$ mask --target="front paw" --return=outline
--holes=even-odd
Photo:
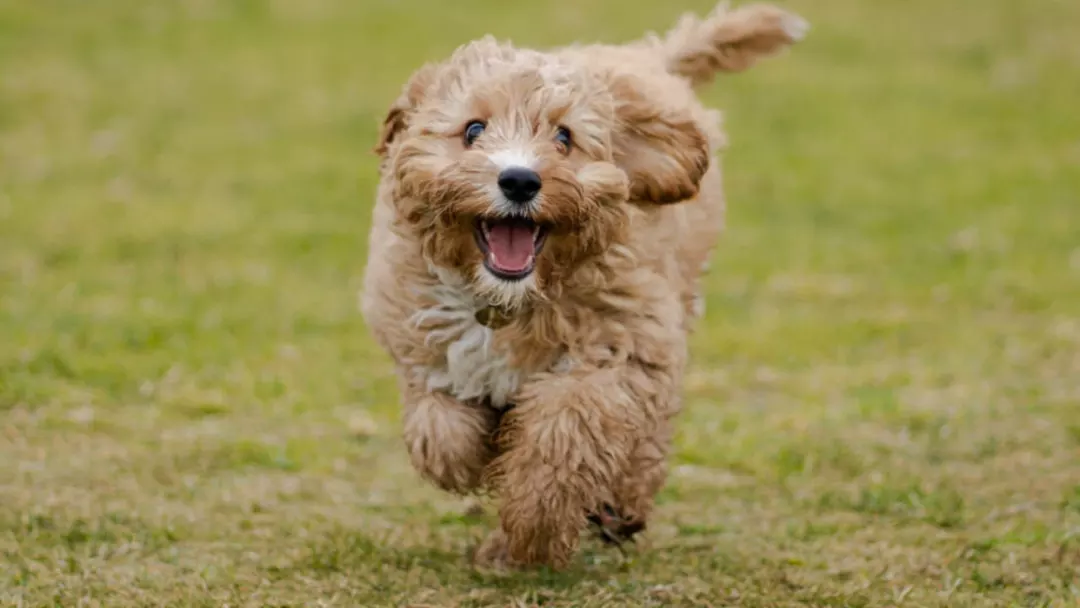
[[[407,447],[413,467],[420,472],[421,476],[442,490],[462,495],[474,492],[482,485],[485,455],[473,446],[466,445],[444,444],[440,445],[425,437],[409,443]]]
[[[578,547],[581,532],[585,523],[584,511],[578,501],[550,499],[545,501],[512,502],[504,505],[502,512],[502,527],[507,539],[509,555],[514,562],[529,566],[548,567],[557,570],[567,567]]]
[[[484,471],[493,456],[490,441],[492,426],[491,414],[481,408],[467,406],[445,395],[432,394],[426,396],[407,410],[404,419],[404,440],[412,463],[422,476],[444,490],[465,495],[476,490],[482,485]]]

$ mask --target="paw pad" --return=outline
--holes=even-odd
[[[617,512],[609,505],[604,504],[599,512],[587,514],[587,519],[598,536],[605,544],[619,546],[629,541],[634,541],[634,536],[646,528],[645,521],[625,517]]]

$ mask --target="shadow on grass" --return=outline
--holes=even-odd
[[[599,567],[607,570],[607,566],[592,566],[581,563],[559,572],[544,568],[529,571],[506,573],[489,573],[472,568],[466,551],[453,551],[436,545],[433,539],[431,545],[404,544],[399,540],[379,540],[358,531],[341,530],[336,533],[322,536],[312,542],[307,558],[290,571],[295,576],[297,567],[315,576],[329,576],[337,574],[352,576],[375,572],[382,574],[398,574],[402,580],[433,577],[442,585],[465,584],[475,587],[485,587],[510,592],[526,592],[540,588],[555,591],[571,589],[587,577],[595,576]]]

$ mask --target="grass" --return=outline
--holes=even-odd
[[[375,175],[371,146],[379,119],[413,67],[489,30],[527,45],[626,39],[668,25],[681,9],[708,9],[710,1],[563,0],[515,5],[487,0],[272,1],[0,0],[0,604],[27,606],[409,605],[682,606],[1075,606],[1080,600],[1080,73],[1080,4],[1058,0],[791,1],[815,28],[796,51],[702,93],[726,111],[732,146],[725,163],[732,218],[708,282],[709,319],[695,337],[673,469],[647,543],[625,556],[590,544],[569,572],[490,576],[466,569],[463,556],[494,519],[424,485],[410,469],[399,441],[395,386],[388,360],[370,341],[355,305]]]

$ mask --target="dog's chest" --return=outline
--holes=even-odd
[[[460,287],[442,284],[431,288],[426,299],[433,303],[413,314],[412,323],[423,333],[427,347],[439,349],[444,354],[439,365],[415,366],[412,370],[418,380],[430,391],[444,391],[461,400],[488,400],[493,407],[502,408],[506,406],[522,382],[525,372],[513,367],[508,349],[497,345],[494,339],[494,331],[477,320],[477,313],[485,307]]]

